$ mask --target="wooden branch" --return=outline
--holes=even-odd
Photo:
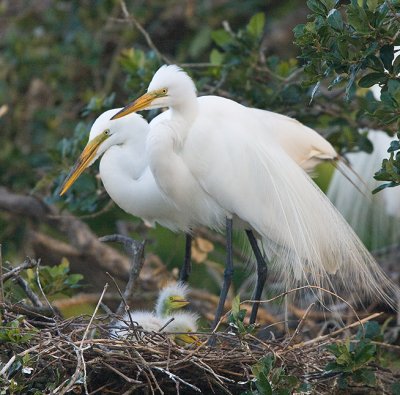
[[[98,240],[105,242],[117,242],[122,243],[126,251],[129,255],[131,259],[131,262],[129,274],[129,279],[124,292],[123,296],[123,300],[120,304],[116,312],[117,315],[121,315],[124,310],[125,305],[126,301],[130,301],[132,298],[133,292],[137,290],[140,272],[141,272],[144,262],[144,251],[145,241],[139,242],[130,238],[126,236],[114,234],[114,235],[103,236]]]
[[[24,270],[35,267],[38,263],[33,259],[27,257],[22,264],[17,266],[1,276],[1,281],[4,282],[10,279],[11,278],[18,276],[19,273]]]

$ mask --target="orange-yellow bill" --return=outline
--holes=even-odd
[[[157,96],[157,95],[152,92],[149,92],[144,94],[140,97],[126,106],[112,117],[111,120],[114,120],[125,116],[131,113],[139,111],[145,109],[149,106],[150,106],[153,101]]]
[[[85,148],[72,168],[70,172],[64,182],[61,188],[60,196],[62,196],[74,183],[82,173],[91,163],[95,156],[99,146],[108,136],[108,135],[102,133],[87,144]]]

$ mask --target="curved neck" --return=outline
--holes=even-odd
[[[171,115],[171,119],[175,119],[180,118],[185,124],[188,129],[195,119],[198,113],[198,104],[197,97],[195,91],[187,91],[184,96],[181,100],[174,103],[170,106]]]

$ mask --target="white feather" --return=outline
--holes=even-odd
[[[177,85],[181,79],[186,81],[189,76],[178,70],[173,79],[162,78],[162,71],[169,68],[165,67],[157,72],[157,84],[151,83],[151,89],[168,88],[170,103],[166,99],[163,105],[171,105],[172,109],[152,121],[147,146],[150,167],[158,185],[178,209],[195,224],[207,223],[207,225],[218,229],[222,227],[226,215],[237,218],[249,228],[254,229],[262,238],[269,257],[273,258],[275,270],[288,287],[300,284],[311,284],[330,288],[356,291],[359,297],[365,296],[378,297],[388,302],[394,287],[350,227],[325,196],[301,168],[289,157],[280,144],[278,138],[271,138],[266,132],[265,121],[261,122],[248,108],[230,100],[211,96],[194,99],[195,92],[189,92],[178,100],[171,93],[177,91],[184,95]],[[273,116],[271,120],[271,130],[295,126],[296,122],[289,118],[285,119]],[[318,153],[310,156],[320,160],[324,156]],[[331,150],[326,156],[335,155]]]

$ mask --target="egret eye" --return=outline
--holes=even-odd
[[[170,301],[173,301],[175,299],[171,296],[169,297]]]
[[[161,93],[162,91],[162,94],[166,95],[168,91],[165,87],[164,89],[162,89]]]
[[[104,129],[104,133],[107,137],[108,136],[111,134],[110,129],[106,129],[105,131]]]

